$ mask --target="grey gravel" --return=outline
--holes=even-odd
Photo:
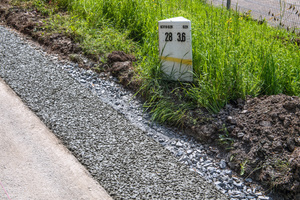
[[[79,68],[75,63],[58,62],[56,57],[49,59],[49,55],[37,50],[6,29],[0,26],[0,75],[44,122],[63,142],[74,154],[80,162],[84,164],[90,172],[110,194],[117,199],[214,199],[253,199],[267,197],[258,192],[256,185],[245,186],[242,179],[233,176],[233,172],[227,168],[226,160],[215,160],[207,155],[213,150],[207,145],[200,144],[190,137],[182,134],[175,129],[169,129],[150,121],[151,116],[143,111],[142,103],[130,92],[124,89],[117,83],[117,79],[113,77],[107,80],[91,71]],[[235,119],[229,119],[233,124]]]

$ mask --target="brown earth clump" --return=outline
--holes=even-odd
[[[107,58],[107,64],[104,71],[108,72],[119,79],[119,82],[126,87],[135,91],[139,90],[138,89],[141,85],[141,80],[135,78],[134,76],[135,74],[133,66],[133,62],[137,61],[134,55],[127,54],[121,51],[114,51],[108,55]]]
[[[15,7],[10,6],[10,5],[3,2],[0,7],[0,21],[3,21],[7,25],[30,37],[35,41],[44,46],[47,51],[52,53],[59,54],[62,58],[66,58],[69,54],[81,52],[81,48],[79,44],[74,42],[70,37],[68,37],[61,33],[54,33],[48,34],[44,27],[43,28],[44,23],[42,22],[45,17],[38,12],[34,10],[25,10],[21,8]]]
[[[265,96],[258,98],[251,98],[246,101],[244,107],[239,112],[228,117],[227,122],[229,126],[235,126],[230,133],[230,137],[234,138],[233,148],[228,155],[227,160],[231,168],[247,177],[251,177],[260,182],[271,189],[275,189],[286,194],[287,199],[291,199],[300,193],[300,98],[283,95],[276,95],[272,96]]]

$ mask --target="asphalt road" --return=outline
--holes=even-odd
[[[231,8],[235,10],[237,8],[239,12],[247,12],[251,11],[251,16],[255,19],[265,19],[270,25],[277,26],[281,23],[286,27],[292,28],[295,27],[299,32],[300,26],[300,0],[287,0],[283,1],[275,0],[231,0]],[[225,8],[227,4],[227,0],[207,0],[207,2],[211,2],[215,5],[222,5],[222,2]]]

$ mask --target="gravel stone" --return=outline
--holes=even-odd
[[[254,181],[250,178],[246,178],[245,181],[251,183]]]
[[[243,132],[239,132],[237,135],[238,138],[242,138],[245,134]]]
[[[269,197],[262,196],[258,196],[258,200],[269,200]]]
[[[178,151],[177,156],[179,157],[183,155],[183,151]],[[184,159],[187,160],[186,156]]]
[[[232,175],[232,171],[228,169],[224,170],[224,173],[227,175],[231,176]]]
[[[234,181],[233,183],[238,189],[242,189],[243,187],[243,183],[238,183]]]
[[[221,169],[225,169],[226,168],[226,164],[225,160],[221,160],[219,164],[219,165]]]
[[[189,155],[193,153],[193,150],[189,149],[188,151],[187,149],[187,155]]]
[[[262,193],[260,192],[255,193],[256,196],[262,196]]]
[[[179,140],[176,144],[177,147],[182,147],[183,145]]]
[[[208,167],[207,169],[211,174],[215,173],[216,168],[214,167]]]

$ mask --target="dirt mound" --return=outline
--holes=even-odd
[[[231,150],[227,160],[231,168],[243,174],[247,177],[251,177],[272,189],[275,189],[286,194],[288,199],[292,199],[294,195],[300,194],[300,98],[281,95],[267,96],[259,98],[252,98],[246,101],[243,109],[227,118],[228,126],[233,126],[233,130],[230,132],[230,136],[234,139],[233,150]]]
[[[136,60],[136,59],[133,55],[127,54],[121,51],[114,51],[107,56],[108,61],[106,71],[110,72],[114,76],[119,78],[120,83],[129,88],[135,90],[139,88],[140,84],[140,80],[133,79],[134,75],[133,62],[137,61]]]
[[[109,54],[107,58],[108,58],[108,63],[121,62],[131,61],[132,62],[136,61],[136,59],[133,55],[127,54],[121,51],[114,51],[110,54]]]
[[[135,59],[136,58],[132,55],[127,54],[121,51],[114,51],[107,56],[108,62],[108,64],[107,71],[112,72],[113,75],[118,76],[122,75],[125,73],[129,74],[133,72],[132,62],[137,60]]]

